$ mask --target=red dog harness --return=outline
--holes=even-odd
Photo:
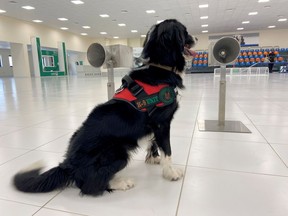
[[[144,112],[148,111],[149,116],[155,111],[157,107],[161,107],[166,106],[172,103],[176,100],[177,93],[177,89],[172,87],[167,84],[160,84],[155,86],[136,80],[135,81],[130,78],[127,74],[122,80],[123,84],[116,92],[113,99],[120,100],[130,103],[134,107],[138,110]]]

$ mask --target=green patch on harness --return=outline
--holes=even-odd
[[[166,106],[174,102],[176,97],[176,95],[173,87],[164,87],[158,94],[154,94],[141,99],[136,100],[135,103],[137,108],[139,109],[143,109],[149,107],[153,105],[160,106]]]

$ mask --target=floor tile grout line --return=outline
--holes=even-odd
[[[195,168],[206,169],[210,170],[214,170],[226,172],[238,173],[247,174],[263,176],[277,177],[288,178],[288,175],[273,174],[263,173],[258,173],[245,171],[235,170],[226,169],[210,167],[198,166],[192,165],[188,165],[188,167]]]
[[[60,191],[57,193],[52,197],[45,203],[39,208],[41,209],[39,209],[35,212],[34,212],[32,216],[33,216],[39,212],[40,210],[44,208],[46,204],[47,204],[62,192],[63,191]]]
[[[173,165],[181,167],[187,167],[204,169],[215,170],[229,172],[237,173],[250,174],[257,175],[270,176],[279,177],[288,178],[288,175],[273,174],[265,173],[253,172],[237,170],[228,169],[212,167],[199,166],[193,165],[187,165],[175,163],[173,163]],[[146,161],[139,159],[134,159],[132,160],[139,162],[143,162],[143,163]]]
[[[248,120],[249,118],[249,122],[250,120],[252,124],[259,133],[260,135],[261,133],[261,135],[270,147],[272,150],[282,162],[286,167],[287,168],[288,168],[288,164],[285,163],[285,162],[277,152],[266,138],[261,132],[258,128],[254,123],[245,112],[243,112],[244,114],[247,118]],[[241,111],[242,111],[242,110],[239,104],[236,102],[237,105]]]
[[[40,123],[37,123],[27,126],[20,127],[19,129],[9,132],[5,133],[1,135],[0,134],[0,138],[7,135],[17,132],[22,131],[26,129],[33,128],[33,127],[37,128],[38,129],[46,129],[53,130],[51,129],[66,130],[73,130],[71,129],[55,128],[48,128],[42,127],[44,128],[39,127],[34,127],[36,126],[40,124],[42,124],[51,120],[50,118],[50,120],[46,120]],[[12,125],[11,127],[13,127]],[[56,120],[56,117],[55,118]]]
[[[70,133],[69,131],[69,133],[62,135],[61,136],[54,139],[50,141],[49,142],[42,145],[35,147],[37,148],[32,149],[28,149],[27,150],[28,151],[24,153],[20,155],[19,155],[16,157],[5,162],[1,164],[0,163],[0,167],[4,165],[5,165],[5,164],[17,159],[18,158],[23,156],[36,150],[41,147],[50,143],[60,138],[65,136]],[[59,154],[63,152],[58,152],[44,151],[46,152],[55,153],[59,153]],[[13,149],[17,149],[19,148],[10,148]],[[19,150],[26,150],[27,149],[21,149]]]
[[[31,204],[23,202],[22,202],[15,200],[14,200],[3,198],[0,197],[0,202],[1,200],[4,201],[15,203],[21,204],[29,206],[37,207],[41,208],[41,205]]]
[[[188,151],[188,155],[186,161],[184,172],[184,173],[181,186],[179,197],[177,204],[176,212],[175,216],[177,216],[179,211],[182,195],[183,190],[186,177],[187,170],[188,166],[189,159],[190,157],[190,153],[192,146],[193,139],[195,130],[196,130],[197,124],[197,116],[198,118],[201,102],[202,102],[203,92],[202,93],[201,100],[199,101],[198,106],[196,117],[196,119],[194,123],[194,125],[192,133],[190,145]]]
[[[261,144],[261,142],[264,146],[264,144],[268,145],[268,144],[267,142],[259,141],[242,140],[236,139],[238,140],[234,139],[225,139],[227,138],[220,140],[222,141],[228,141],[239,142],[248,143],[246,142],[252,143],[256,143]],[[203,139],[212,140],[216,138],[207,137],[209,138],[203,137],[195,137],[194,138],[199,139]],[[208,131],[211,132],[212,134],[212,131]],[[276,142],[275,144],[277,144]],[[284,143],[283,145],[285,145]]]
[[[46,209],[56,211],[65,213],[69,213],[74,214],[78,216],[90,216],[85,214],[73,212],[61,210],[55,209],[50,207],[46,207],[44,205],[42,209]]]

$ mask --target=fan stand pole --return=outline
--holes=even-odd
[[[108,60],[106,63],[107,69],[107,73],[108,79],[107,86],[108,100],[112,99],[115,93],[114,75],[113,62],[112,60]]]
[[[225,118],[225,113],[226,93],[226,65],[221,65],[220,79],[219,86],[219,105],[218,116],[218,120],[200,120],[198,121],[198,125],[199,131],[204,131],[223,132],[246,133],[251,133],[251,132],[242,122],[238,121],[226,121]]]
[[[226,93],[226,67],[225,65],[221,65],[220,75],[219,96],[219,100],[218,117],[219,125],[224,126],[225,124],[225,111]]]

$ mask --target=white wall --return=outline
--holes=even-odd
[[[71,75],[76,75],[77,73],[77,71],[76,62],[83,61],[84,66],[89,64],[87,58],[86,52],[75,52],[69,51],[67,52],[68,56],[68,74]]]
[[[130,38],[126,39],[106,39],[105,43],[107,46],[110,45],[124,45],[129,46],[133,48],[134,47],[142,47],[144,42],[145,38]]]
[[[278,30],[272,30],[260,31],[260,38],[259,43],[260,41],[260,46],[278,46],[282,48],[288,48],[288,29],[280,29]]]
[[[29,61],[27,45],[24,45],[20,43],[10,43],[11,47],[11,54],[13,61],[13,76],[16,77],[29,77],[31,76],[30,72]]]
[[[288,48],[288,29],[280,29],[278,30],[268,30],[244,32],[244,31],[240,33],[259,33],[259,46],[278,46],[282,48]],[[200,35],[195,35],[198,39],[198,43],[196,47],[193,49],[198,50],[206,50],[208,49],[209,41],[209,34],[202,34]],[[239,34],[239,32],[228,32],[230,33],[212,34],[210,35],[219,35],[228,34],[226,35],[233,34]]]
[[[30,39],[33,36],[39,36],[41,41],[41,45],[47,47],[57,48],[57,42],[62,41],[66,43],[66,49],[69,50],[79,51],[86,52],[90,44],[94,42],[97,42],[105,45],[105,39],[92,38],[75,34],[69,32],[48,27],[42,24],[36,24],[15,19],[4,16],[0,16],[0,41],[4,41],[25,44],[23,45],[31,44]]]
[[[62,41],[66,43],[66,49],[72,51],[76,51],[84,54],[72,59],[76,61],[84,60],[84,64],[88,64],[85,54],[88,48],[91,43],[97,42],[103,45],[114,45],[118,44],[125,45],[132,47],[142,47],[144,42],[145,38],[121,39],[115,39],[93,38],[87,36],[83,36],[71,33],[57,29],[48,27],[43,24],[38,24],[15,19],[0,15],[0,41],[4,41],[23,44],[25,46],[31,43],[30,39],[32,36],[36,36],[40,37],[41,45],[45,47],[57,48],[57,42]],[[288,29],[276,30],[267,30],[259,31],[259,42],[260,46],[271,46],[288,47]],[[197,45],[194,49],[197,50],[204,50],[208,49],[209,42],[208,38],[209,34],[203,34],[199,35],[195,35],[198,37],[199,41]],[[11,68],[8,69],[6,73],[10,76],[11,74]],[[239,34],[239,32],[230,32],[226,34]],[[4,73],[0,71],[0,76]],[[241,32],[242,33],[252,33],[250,32]],[[224,34],[222,33],[217,35]],[[255,33],[256,31],[252,31]]]
[[[10,49],[0,49],[0,54],[2,57],[2,61],[3,65],[2,66],[4,67],[0,67],[0,77],[12,77],[13,75],[13,67],[10,67],[9,64],[8,56],[12,54],[11,53]]]

